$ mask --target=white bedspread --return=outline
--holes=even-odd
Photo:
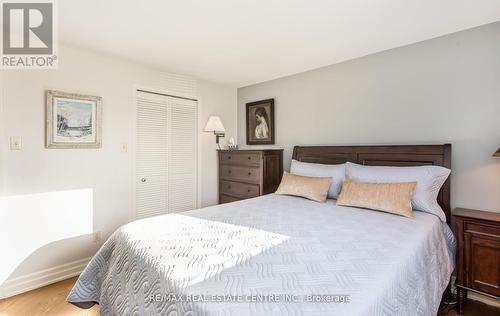
[[[364,315],[436,315],[442,294],[447,285],[454,266],[453,257],[455,243],[450,229],[435,216],[416,211],[412,219],[375,211],[336,206],[333,199],[323,204],[291,196],[268,195],[261,197],[182,213],[165,215],[133,222],[118,229],[103,246],[88,265],[68,297],[68,301],[81,306],[89,306],[89,302],[98,302],[103,315]],[[345,300],[349,302],[332,302],[310,303],[311,298],[318,300]]]

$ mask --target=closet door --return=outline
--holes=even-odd
[[[136,217],[140,218],[193,209],[197,208],[197,189],[198,141],[197,137],[198,129],[198,106],[196,101],[189,100],[142,92],[137,92],[136,163]]]
[[[137,99],[136,148],[136,217],[140,218],[157,215],[168,213],[168,128],[167,124],[168,120],[168,105],[165,98],[160,98],[151,94],[138,92]]]
[[[198,149],[198,106],[196,101],[176,98],[170,98],[169,103],[169,129],[170,133],[169,162],[169,212],[178,212],[197,208],[197,201],[198,189],[197,185]]]

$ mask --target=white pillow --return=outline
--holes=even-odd
[[[329,188],[327,197],[329,198],[336,199],[340,193],[343,182],[345,178],[345,164],[333,164],[333,165],[313,163],[301,162],[296,160],[292,160],[291,165],[290,173],[295,175],[315,177],[332,177],[332,181]]]
[[[446,222],[446,216],[437,201],[437,197],[442,186],[450,174],[451,170],[443,167],[437,166],[398,167],[384,166],[365,166],[347,162],[346,169],[346,177],[351,180],[361,182],[384,183],[418,182],[412,198],[412,205],[415,210],[426,212],[437,215],[443,222]]]

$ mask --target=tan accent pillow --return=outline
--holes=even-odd
[[[407,217],[412,217],[412,207],[411,202],[413,193],[418,182],[396,183],[375,183],[355,182],[347,180],[343,184],[342,190],[337,200],[337,205],[358,207],[382,211]]]
[[[314,177],[294,175],[287,172],[284,172],[281,182],[279,187],[275,193],[283,195],[290,195],[303,197],[308,199],[320,202],[325,202],[332,178],[330,177]]]

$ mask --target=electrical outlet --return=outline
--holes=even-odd
[[[102,240],[102,235],[101,231],[97,231],[93,233],[93,242],[96,243],[100,243]]]
[[[19,136],[11,136],[10,139],[10,149],[13,150],[21,150],[22,148],[22,138]]]

